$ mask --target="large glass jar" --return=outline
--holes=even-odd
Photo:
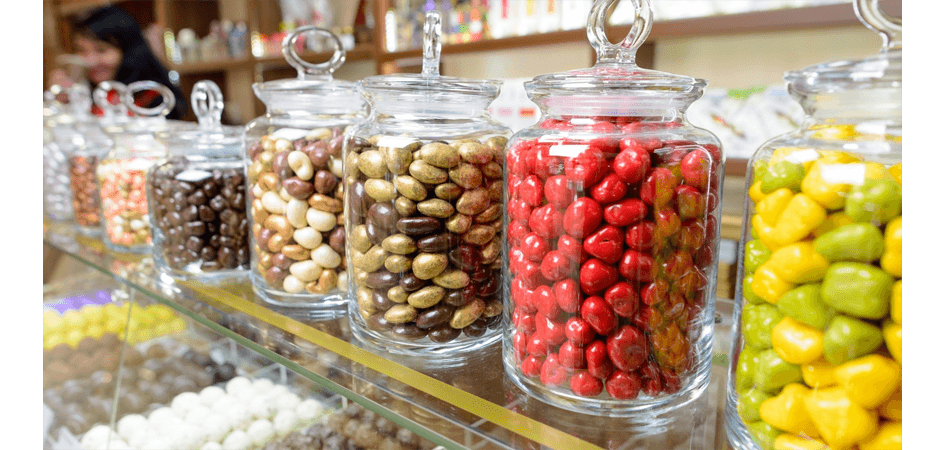
[[[218,85],[205,79],[195,84],[191,96],[191,103],[200,125],[198,129],[160,133],[159,138],[168,146],[168,158],[159,162],[147,174],[147,195],[153,238],[152,251],[156,267],[162,272],[177,278],[195,278],[205,281],[214,281],[247,273],[249,262],[247,204],[243,157],[244,128],[240,127],[221,126],[220,121],[223,108],[223,97]]]
[[[298,70],[298,78],[253,84],[254,93],[267,106],[266,115],[253,120],[246,127],[245,156],[250,204],[252,283],[257,294],[270,304],[289,308],[288,313],[312,316],[332,316],[344,313],[347,278],[344,259],[345,235],[342,216],[342,141],[345,128],[364,118],[366,105],[351,82],[333,80],[331,74],[345,61],[345,52],[339,39],[327,30],[314,27],[302,27],[284,38],[282,50],[288,62]],[[334,44],[335,52],[331,60],[318,64],[306,63],[295,52],[295,41],[305,32],[327,35]]]
[[[66,154],[77,144],[76,139],[82,139],[76,126],[90,122],[92,118],[90,113],[91,95],[87,85],[76,84],[66,90],[70,102],[65,105],[60,105],[57,113],[46,116],[44,124],[49,133],[48,139],[44,139],[43,154],[43,210],[50,219],[58,221],[68,221],[73,218],[72,197],[69,181],[69,167]],[[62,92],[57,86],[56,92]]]
[[[167,155],[167,146],[156,138],[156,133],[170,129],[164,117],[174,106],[174,96],[169,89],[158,83],[150,81],[141,81],[130,84],[122,96],[122,102],[130,109],[141,116],[120,127],[105,129],[114,144],[107,154],[97,165],[96,174],[101,202],[101,223],[105,245],[114,252],[143,253],[148,251],[151,240],[150,223],[146,198],[145,177],[148,170],[160,159]],[[163,101],[160,105],[147,109],[134,105],[133,93],[145,89],[154,89],[162,95]]]
[[[594,3],[586,27],[599,59],[593,68],[539,76],[524,85],[529,96],[543,112],[539,124],[513,136],[507,158],[508,234],[505,253],[509,319],[504,340],[504,364],[512,380],[532,396],[578,411],[617,416],[678,407],[697,397],[708,385],[713,324],[720,187],[723,159],[718,138],[686,121],[685,109],[702,94],[706,81],[640,68],[634,64],[636,50],[648,35],[653,17],[647,0],[633,0],[636,17],[628,37],[619,45],[608,43],[604,29],[605,15],[613,0]]]
[[[853,4],[862,22],[882,34],[886,45],[880,54],[860,60],[830,62],[786,73],[787,88],[808,114],[801,128],[765,143],[752,158],[747,177],[748,190],[739,258],[739,287],[736,298],[726,416],[728,439],[736,449],[811,448],[901,448],[902,442],[902,148],[902,73],[901,22],[880,12],[876,0],[859,0]]]
[[[429,12],[425,24],[423,74],[376,76],[359,81],[359,90],[373,107],[369,119],[345,135],[346,228],[348,235],[350,317],[354,334],[391,352],[456,355],[497,341],[502,308],[501,287],[502,193],[502,169],[509,130],[488,116],[487,107],[498,96],[501,82],[439,76],[440,13]]]

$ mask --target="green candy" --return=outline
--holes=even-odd
[[[801,285],[785,293],[778,301],[777,308],[783,314],[797,321],[822,330],[826,328],[831,318],[835,315],[835,311],[820,299],[821,283]]]
[[[742,295],[749,303],[756,304],[765,303],[765,300],[755,294],[751,287],[751,285],[753,278],[753,274],[749,274],[744,277],[742,285]]]
[[[824,357],[831,365],[838,365],[864,355],[871,353],[882,345],[883,339],[881,330],[875,326],[854,318],[840,315],[833,318],[824,335],[823,343],[824,351]]]
[[[861,185],[851,188],[846,201],[844,213],[855,222],[866,222],[878,225],[884,224],[901,215],[902,203],[902,193],[901,186],[893,180],[880,180],[868,179]]]
[[[802,376],[800,366],[788,363],[779,356],[776,351],[772,349],[768,349],[759,353],[753,380],[755,388],[770,392],[776,392],[786,385],[792,383],[802,381]]]
[[[884,243],[883,235],[879,228],[869,223],[855,223],[839,227],[816,238],[813,242],[815,251],[831,261],[854,261],[867,263],[877,260],[883,255]]]
[[[758,349],[767,349],[772,347],[771,338],[773,328],[783,318],[783,314],[779,312],[775,306],[766,302],[759,304],[746,305],[743,310],[742,327],[742,332],[746,345]]]
[[[753,388],[753,378],[758,360],[758,355],[761,351],[746,346],[741,350],[736,366],[735,382],[736,386],[736,392],[741,393]]]
[[[837,310],[858,317],[877,320],[881,319],[887,315],[889,311],[891,290],[894,282],[893,277],[884,271],[872,265],[860,263],[840,262],[830,265],[823,280],[820,295],[823,302]]]
[[[750,236],[753,238],[751,239],[758,240],[759,238],[759,236],[756,229],[753,227],[751,227]]]
[[[760,159],[753,162],[753,175],[758,176],[763,175],[767,171],[768,165],[768,161]]]
[[[760,188],[763,193],[768,194],[780,188],[787,188],[795,192],[800,192],[801,188],[801,184],[805,175],[805,170],[803,165],[783,160],[776,163],[769,165],[767,171],[762,175]]]
[[[759,409],[762,403],[773,396],[759,389],[751,389],[739,395],[737,408],[737,412],[744,422],[752,422],[761,420]]]
[[[749,241],[745,245],[745,250],[744,261],[745,273],[753,273],[765,262],[770,258],[772,252],[758,239]]]
[[[762,421],[748,423],[747,427],[754,440],[762,450],[774,450],[774,443],[778,436],[782,434],[782,432],[776,428]]]

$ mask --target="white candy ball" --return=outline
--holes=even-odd
[[[231,429],[231,427],[227,420],[219,415],[211,415],[203,424],[203,426],[207,439],[211,441],[220,441]]]
[[[114,438],[106,442],[105,448],[107,448],[110,450],[136,450],[122,439],[117,438],[113,436]],[[157,450],[165,450],[164,448],[156,449]],[[148,450],[151,450],[150,446]]]
[[[171,407],[178,416],[185,417],[189,410],[200,403],[199,395],[193,392],[185,392],[176,396],[171,403]]]
[[[241,430],[236,430],[227,437],[222,444],[223,450],[246,450],[251,447],[252,443],[247,434],[247,433]]]
[[[176,435],[178,429],[179,429],[184,425],[184,421],[180,418],[175,416],[168,419],[161,424],[157,429],[158,433],[164,435]]]
[[[306,399],[297,406],[295,411],[301,421],[308,421],[312,420],[321,413],[324,409],[323,405],[314,399]]]
[[[142,449],[155,450],[172,450],[176,448],[174,442],[170,442],[170,440],[163,437],[154,437],[144,443],[141,447]],[[115,447],[110,447],[111,449]]]
[[[253,397],[248,404],[248,409],[253,417],[260,419],[267,419],[272,416],[274,410],[274,406],[271,400],[266,397],[257,395],[258,396]]]
[[[275,385],[271,380],[265,378],[261,378],[253,381],[253,389],[258,393],[265,393],[271,390]]]
[[[199,450],[223,450],[223,448],[221,444],[217,442],[213,441],[205,443],[203,446],[201,446]]]
[[[281,410],[276,415],[273,421],[275,432],[280,435],[286,434],[295,428],[299,421],[298,415],[292,410]]]
[[[148,427],[149,424],[147,419],[143,416],[138,414],[131,414],[120,419],[117,423],[117,429],[118,433],[123,439],[127,440],[134,435]]]
[[[224,413],[232,408],[239,403],[234,397],[229,395],[225,395],[219,399],[211,405],[211,410],[216,413],[220,414]]]
[[[86,449],[105,448],[112,430],[106,425],[96,425],[84,434],[81,440],[82,447]]]
[[[210,408],[203,405],[196,405],[189,410],[184,419],[185,422],[192,425],[199,426],[205,422],[212,414]]]
[[[272,423],[267,420],[257,420],[250,424],[246,432],[252,442],[257,445],[263,444],[274,436],[274,428]]]
[[[235,377],[226,383],[226,390],[229,395],[234,395],[238,392],[248,389],[252,386],[252,382],[247,378],[242,376],[237,376],[239,377]]]
[[[134,435],[128,439],[128,443],[133,447],[140,448],[146,448],[145,445],[150,441],[154,439],[159,437],[156,431],[150,428],[148,428]]]
[[[152,427],[157,427],[164,422],[170,418],[176,416],[176,413],[169,407],[162,407],[150,413],[148,417],[148,421]]]
[[[283,385],[276,385],[265,394],[268,398],[275,399],[282,395],[287,394],[292,392],[285,386]]]
[[[215,386],[208,386],[201,391],[199,395],[202,404],[208,407],[212,405],[218,400],[226,395],[226,391],[219,387]]]
[[[275,402],[276,408],[281,410],[285,409],[294,410],[301,403],[301,399],[298,395],[291,393],[287,393],[277,397]]]

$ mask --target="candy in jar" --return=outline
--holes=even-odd
[[[44,117],[44,132],[43,159],[43,206],[45,214],[52,220],[67,221],[73,218],[72,192],[70,187],[68,154],[78,145],[82,145],[83,133],[82,128],[91,124],[93,119],[90,113],[90,92],[85,85],[75,85],[67,89],[69,104],[57,105],[52,95],[50,112],[56,112]],[[55,90],[59,92],[58,85]]]
[[[423,74],[368,77],[360,82],[359,89],[372,105],[372,116],[345,135],[345,182],[350,308],[352,332],[361,339],[395,353],[416,354],[442,353],[444,361],[495,342],[499,337],[502,309],[501,249],[504,230],[502,222],[502,169],[509,130],[489,117],[485,109],[499,93],[500,82],[447,77],[438,75],[440,43],[439,13],[427,13]]]
[[[283,40],[283,52],[290,64],[298,70],[299,77],[254,84],[254,91],[267,107],[266,115],[253,120],[246,127],[245,154],[250,220],[250,242],[253,288],[269,304],[290,308],[290,314],[309,316],[333,316],[343,314],[347,284],[342,186],[341,181],[343,161],[341,153],[343,134],[348,127],[363,118],[366,105],[350,82],[332,80],[331,73],[343,63],[345,52],[336,36],[326,30],[313,27],[301,27]],[[332,60],[319,64],[302,61],[295,52],[294,42],[304,33],[324,34],[336,45]]]
[[[613,1],[596,1],[588,18],[588,29],[599,60],[593,68],[540,76],[525,84],[526,91],[543,113],[538,125],[521,131],[510,139],[507,161],[507,270],[509,318],[504,340],[504,362],[511,379],[531,395],[579,412],[628,416],[642,410],[657,411],[680,407],[707,388],[711,355],[720,186],[723,158],[717,137],[688,123],[684,110],[701,95],[706,81],[639,68],[634,62],[635,52],[648,34],[652,18],[648,0],[634,3],[637,21],[623,45],[610,44],[603,31],[603,16]]]
[[[730,442],[736,449],[823,448],[902,448],[902,69],[901,20],[884,15],[876,1],[862,0],[854,3],[857,14],[867,26],[882,33],[886,45],[880,54],[865,59],[825,63],[784,74],[790,91],[808,113],[802,128],[765,143],[753,156],[747,178],[748,190],[740,262],[727,401],[726,428]]]

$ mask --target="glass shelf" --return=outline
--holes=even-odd
[[[353,339],[345,317],[318,321],[292,318],[257,299],[247,278],[212,286],[190,281],[177,281],[156,272],[150,256],[117,254],[107,250],[99,238],[84,237],[65,225],[49,224],[44,233],[44,242],[162,304],[169,306],[206,327],[315,382],[319,386],[355,402],[437,444],[450,449],[529,449],[584,450],[653,448],[658,449],[712,449],[725,447],[724,434],[721,430],[724,404],[724,381],[727,370],[732,304],[729,300],[718,300],[711,384],[704,394],[688,405],[664,416],[642,415],[638,418],[622,419],[577,414],[528,398],[505,375],[501,360],[501,345],[493,345],[459,365],[445,367],[437,361],[395,356]]]

